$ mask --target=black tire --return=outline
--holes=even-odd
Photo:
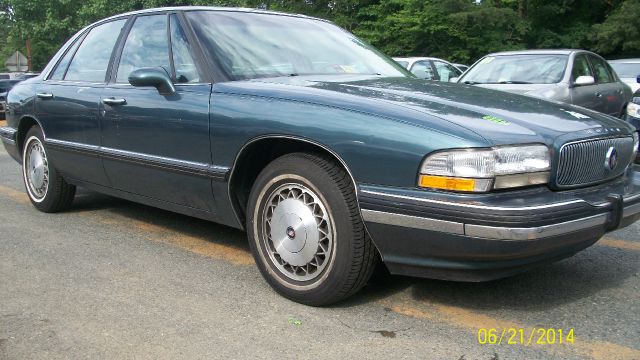
[[[348,173],[339,165],[332,160],[321,155],[295,153],[285,155],[273,161],[260,173],[252,188],[248,205],[247,228],[251,250],[262,275],[277,292],[293,301],[314,306],[328,305],[349,297],[363,287],[370,278],[378,259],[377,251],[366,233],[357,203],[354,186]],[[273,198],[274,194],[293,194],[295,189],[305,189],[310,192],[299,196],[303,204],[308,202],[307,207],[321,210],[313,210],[314,220],[312,227],[299,227],[304,233],[305,244],[313,244],[308,248],[321,253],[323,248],[311,241],[315,226],[319,229],[326,227],[327,233],[332,230],[331,250],[324,260],[319,255],[306,265],[307,271],[314,270],[314,265],[324,264],[324,268],[316,267],[315,272],[299,275],[275,253],[275,243],[267,233],[272,234],[277,230],[275,224],[272,230],[266,222],[269,211],[273,219],[269,224],[274,224],[278,208],[283,201],[280,196]],[[284,237],[281,244],[286,240],[297,241],[295,230],[292,237]],[[300,280],[304,276],[315,276],[308,280]],[[294,225],[286,227],[287,236]],[[318,220],[324,214],[328,220]],[[296,219],[304,219],[303,214],[299,217],[292,215]],[[287,226],[285,220],[277,224]],[[273,202],[278,201],[274,209]],[[297,254],[304,252],[301,248]]]
[[[44,139],[41,129],[37,126],[32,126],[26,134],[22,152],[22,170],[25,189],[33,205],[39,210],[46,213],[52,213],[67,210],[72,204],[76,190],[75,186],[68,184],[53,165],[44,147]],[[31,180],[34,176],[28,174],[30,166],[28,163],[32,157],[38,156],[44,166],[40,168],[46,176],[43,177],[42,185],[36,187],[36,182]],[[38,155],[31,155],[35,152],[39,152]],[[38,186],[41,181],[37,181]]]

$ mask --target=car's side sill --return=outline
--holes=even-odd
[[[81,153],[90,156],[94,156],[98,158],[108,159],[132,163],[147,167],[158,168],[164,170],[198,176],[208,177],[220,181],[227,180],[230,168],[229,167],[219,166],[164,157],[134,152],[93,145],[84,144],[54,139],[46,139],[45,144],[60,150]]]

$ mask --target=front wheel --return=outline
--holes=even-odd
[[[43,137],[42,132],[39,127],[34,126],[27,133],[23,148],[22,165],[23,178],[27,193],[33,205],[40,211],[49,213],[63,211],[70,207],[75,195],[75,186],[68,184],[52,164],[43,144]]]
[[[282,156],[271,163],[260,173],[251,191],[247,220],[247,227],[252,253],[263,276],[276,291],[294,301],[314,306],[327,305],[348,297],[365,285],[376,265],[377,253],[365,230],[359,211],[352,181],[344,169],[330,159],[317,155],[295,153]]]

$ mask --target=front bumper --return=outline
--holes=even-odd
[[[606,184],[587,188],[556,192],[544,187],[488,194],[456,194],[441,192],[360,185],[359,200],[367,229],[390,271],[395,274],[463,281],[483,281],[508,276],[538,265],[570,256],[594,243],[607,232],[631,224],[640,218],[640,166],[635,165],[626,172],[625,176]]]

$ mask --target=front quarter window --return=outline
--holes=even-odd
[[[274,76],[361,74],[395,77],[411,76],[401,66],[375,49],[349,33],[327,22],[293,16],[227,11],[189,11],[185,13],[194,30],[196,36],[202,45],[206,57],[231,80],[239,80]]]
[[[129,74],[136,69],[144,67],[162,67],[169,73],[171,73],[169,58],[167,31],[167,14],[138,17],[130,31],[124,46],[117,72],[116,82],[121,83],[127,83]]]

